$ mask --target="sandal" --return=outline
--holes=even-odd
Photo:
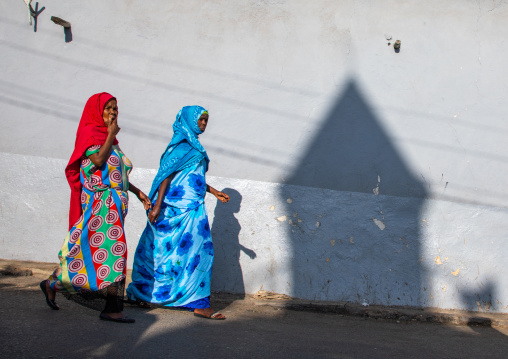
[[[118,322],[121,323],[134,323],[135,321],[135,319],[127,317],[127,316],[120,318],[114,318],[103,312],[100,313],[100,318],[101,320]]]
[[[218,317],[223,314],[216,312],[215,312],[207,316],[203,314],[195,313],[194,311],[194,316],[207,319],[216,320],[224,320],[227,318],[223,317]]]
[[[58,310],[60,309],[59,307],[54,300],[49,299],[46,287],[47,280],[42,280],[44,281],[40,282],[40,287],[45,296],[46,302],[49,307],[54,310]]]

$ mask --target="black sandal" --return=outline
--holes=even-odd
[[[101,320],[117,322],[122,323],[134,323],[135,321],[135,319],[127,317],[127,316],[120,318],[114,318],[103,312],[100,313],[100,318]]]
[[[46,287],[47,280],[42,280],[44,281],[40,282],[40,287],[45,296],[46,300],[46,302],[50,308],[54,310],[58,310],[60,309],[56,302],[50,299],[49,299]]]

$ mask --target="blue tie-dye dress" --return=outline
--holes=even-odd
[[[206,191],[205,173],[207,166],[206,159],[176,172],[164,196],[159,217],[153,225],[148,222],[139,242],[135,255],[131,282],[127,290],[128,299],[155,303],[175,307],[180,306],[192,308],[204,308],[209,307],[211,272],[213,260],[213,247],[209,224],[204,202]],[[156,202],[157,195],[152,200],[152,204]]]

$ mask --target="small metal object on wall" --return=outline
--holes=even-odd
[[[58,17],[52,16],[51,19],[55,24],[63,26],[64,30],[65,38],[65,42],[67,42],[67,43],[72,41],[72,34],[71,27],[71,23]]]
[[[51,19],[55,24],[63,26],[65,28],[70,28],[71,26],[71,24],[69,22],[62,19],[58,17],[52,16]]]
[[[36,1],[35,10],[31,5],[32,0],[24,0],[28,10],[29,22],[30,25],[34,24],[34,32],[37,32],[37,18],[41,12],[42,13],[45,9],[44,5],[40,10],[38,9],[39,3],[37,2]],[[32,17],[34,21],[32,22]]]

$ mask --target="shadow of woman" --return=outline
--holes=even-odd
[[[239,237],[241,226],[234,213],[239,213],[241,206],[242,195],[234,189],[230,188],[226,188],[221,191],[228,194],[230,198],[229,204],[215,206],[213,223],[211,229],[214,247],[214,259],[212,279],[212,291],[226,292],[234,294],[233,299],[243,299],[245,296],[245,290],[242,271],[240,263],[240,252],[242,251],[252,259],[256,258],[256,253],[240,244]]]

